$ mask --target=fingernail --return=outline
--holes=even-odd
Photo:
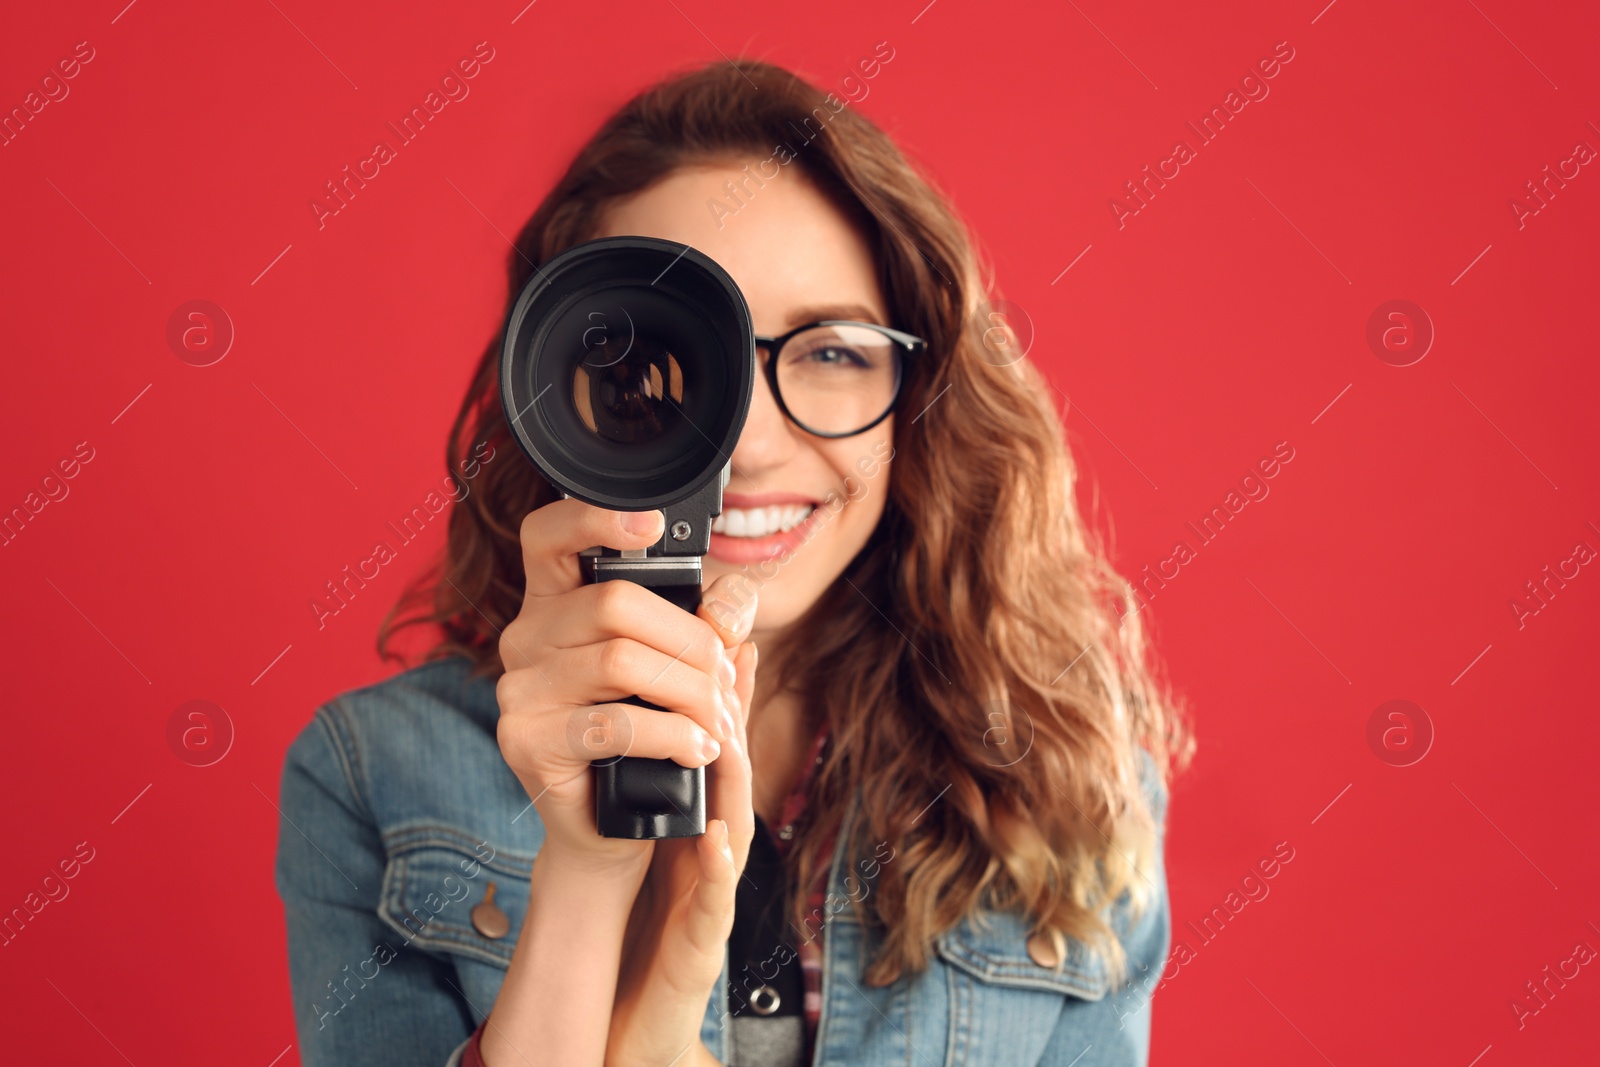
[[[632,533],[642,535],[654,532],[656,528],[656,512],[650,511],[630,512],[624,513],[623,523],[625,528]]]
[[[721,747],[715,739],[708,733],[704,733],[701,742],[701,749],[702,755],[707,762],[714,761],[720,756]]]
[[[744,711],[742,704],[735,689],[731,686],[725,686],[722,691],[723,698],[726,709],[731,713]]]
[[[718,672],[719,678],[725,688],[730,688],[735,685],[737,676],[735,668],[725,649],[719,649],[719,657]]]
[[[708,612],[719,625],[725,628],[732,629],[737,620],[737,609],[731,604],[718,596],[705,600],[705,605]]]
[[[719,719],[719,723],[722,733],[725,738],[731,739],[735,736],[736,726],[733,717],[728,711],[724,711]]]

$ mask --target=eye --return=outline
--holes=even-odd
[[[865,367],[870,366],[870,361],[866,359],[862,353],[853,348],[837,345],[828,345],[813,349],[805,356],[815,362],[827,365]]]
[[[803,366],[815,369],[840,369],[873,370],[882,360],[875,358],[875,353],[857,346],[842,342],[836,337],[809,342],[792,343],[793,353],[786,345],[783,362],[792,367]]]
[[[836,323],[831,325],[812,327],[794,336],[784,345],[780,361],[780,371],[795,375],[822,375],[854,378],[860,375],[876,376],[894,368],[894,349],[888,339],[875,331],[854,323]]]

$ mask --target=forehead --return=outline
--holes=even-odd
[[[870,247],[860,231],[797,166],[750,160],[748,168],[741,163],[681,168],[644,190],[613,204],[602,218],[596,236],[641,235],[685,243],[707,254],[729,273],[748,300],[757,333],[781,332],[803,321],[808,308],[855,305],[871,311],[878,322],[889,322]]]

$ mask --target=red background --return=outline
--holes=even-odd
[[[9,1061],[52,1050],[62,1063],[293,1063],[296,1057],[273,859],[281,753],[320,701],[391,673],[373,654],[374,626],[443,532],[436,524],[319,633],[307,602],[443,477],[442,442],[474,361],[500,324],[506,245],[585,136],[632,91],[667,70],[744,51],[835,86],[882,40],[895,50],[859,106],[927,167],[980,235],[1007,298],[1027,310],[1085,479],[1124,575],[1156,563],[1281,440],[1296,458],[1151,601],[1148,619],[1200,730],[1197,763],[1174,787],[1168,851],[1175,934],[1197,950],[1155,999],[1154,1063],[1569,1063],[1600,1039],[1600,965],[1587,965],[1519,1030],[1510,1000],[1583,941],[1600,950],[1594,646],[1600,578],[1585,567],[1520,628],[1509,602],[1582,541],[1600,549],[1594,421],[1600,166],[1590,164],[1520,229],[1508,202],[1581,141],[1600,149],[1594,5],[1294,3],[1008,5],[708,2],[315,5],[107,2],[13,6],[0,48],[0,106],[12,108],[84,39],[96,56],[0,155],[6,223],[2,507],[9,512],[82,440],[95,457],[0,553],[6,627],[3,912],[19,905],[82,840],[96,857],[0,954]],[[320,231],[307,202],[482,40],[496,56],[429,128]],[[1283,40],[1296,54],[1255,101],[1120,230],[1107,202]],[[173,309],[196,298],[221,305],[238,334],[226,358],[206,368],[180,362],[165,338]],[[237,734],[226,758],[203,769],[178,760],[165,733],[175,708],[197,698],[223,706]],[[1420,304],[1438,335],[1420,363],[1392,367],[1367,346],[1367,318],[1391,298]],[[1367,744],[1367,719],[1391,698],[1423,707],[1436,738],[1415,766],[1391,767]],[[1296,856],[1211,944],[1187,931],[1282,841]]]

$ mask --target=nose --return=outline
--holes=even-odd
[[[796,435],[798,428],[793,426],[779,408],[764,371],[769,354],[765,347],[758,347],[756,372],[749,415],[732,454],[733,476],[753,482],[748,488],[759,490],[771,487],[765,484],[765,476],[776,470],[793,458],[800,446]]]

